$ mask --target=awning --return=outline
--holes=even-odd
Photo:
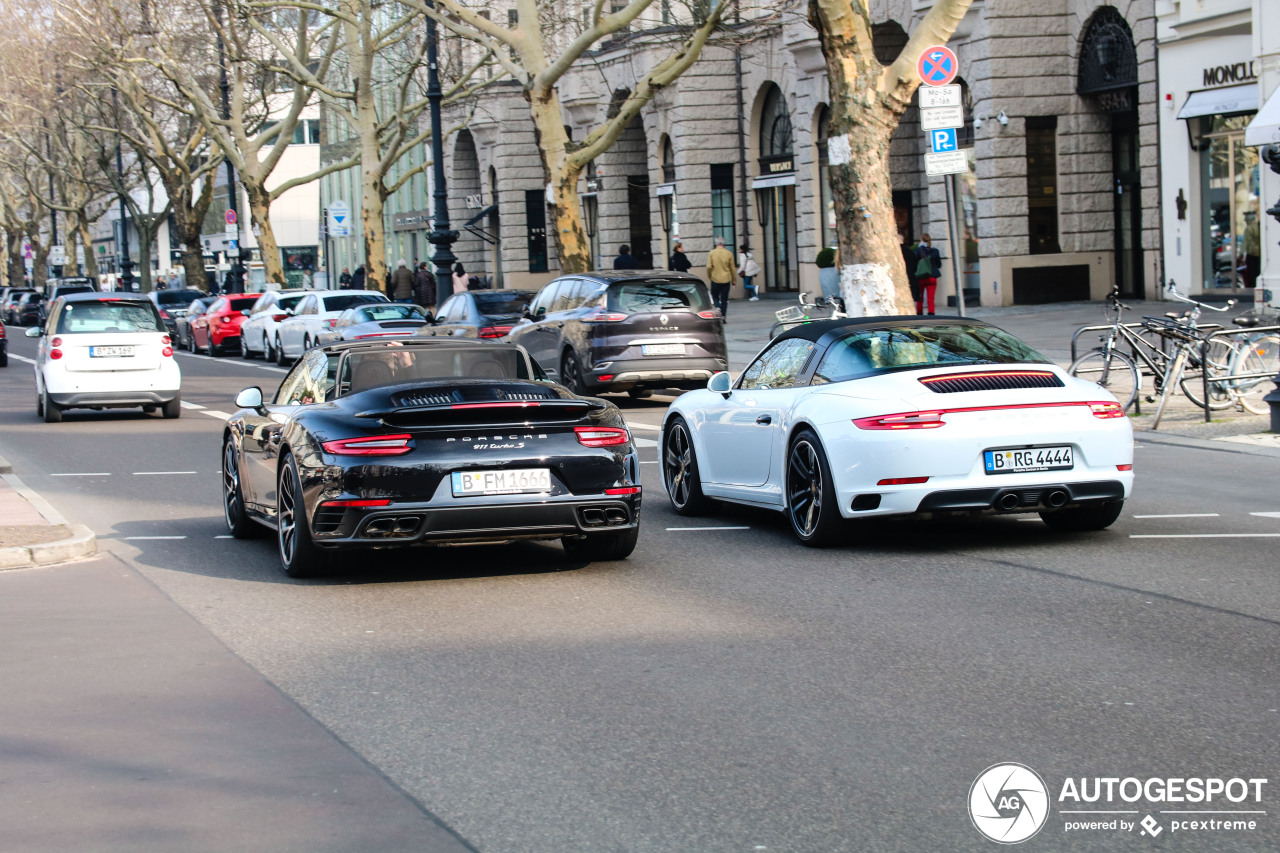
[[[1280,87],[1277,87],[1251,122],[1246,129],[1245,142],[1246,146],[1260,146],[1275,143],[1280,143]]]
[[[1212,115],[1234,115],[1252,112],[1258,110],[1258,89],[1255,83],[1194,92],[1190,94],[1177,116],[1178,119],[1188,119]]]
[[[754,178],[752,185],[753,189],[758,189],[782,186],[796,185],[796,177],[794,172],[790,172],[776,175],[764,176]]]
[[[496,209],[496,205],[490,205],[482,209],[468,220],[462,227],[469,228],[474,226],[482,220],[487,218]]]

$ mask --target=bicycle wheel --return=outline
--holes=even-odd
[[[1206,365],[1209,381],[1209,410],[1223,410],[1233,405],[1233,394],[1229,374],[1234,348],[1223,339],[1216,339],[1210,343]],[[1205,408],[1204,393],[1204,373],[1200,361],[1200,347],[1196,345],[1192,348],[1180,382],[1181,391],[1198,407]]]
[[[1275,387],[1271,379],[1280,371],[1280,336],[1267,335],[1255,340],[1245,342],[1237,352],[1231,368],[1231,390],[1246,410],[1254,414],[1267,414],[1270,410],[1269,404],[1263,400]],[[1265,374],[1264,379],[1257,376],[1238,379],[1234,377],[1252,374]]]
[[[1139,375],[1137,369],[1129,357],[1114,349],[1108,354],[1106,350],[1099,348],[1090,351],[1081,356],[1070,366],[1069,371],[1071,375],[1094,383],[1112,393],[1126,410],[1135,401],[1139,387]]]

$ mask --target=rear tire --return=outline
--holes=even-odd
[[[310,533],[302,487],[295,460],[291,453],[286,453],[279,475],[277,494],[277,538],[278,550],[285,573],[292,578],[309,578],[323,574],[331,568],[335,561],[335,555],[316,546]]]
[[[41,405],[38,407],[45,423],[61,423],[63,419],[63,410],[56,404],[51,399],[46,391],[43,396]]]
[[[1273,376],[1280,372],[1280,338],[1275,335],[1267,335],[1258,339],[1242,342],[1240,354],[1235,358],[1231,371],[1231,376],[1266,373]],[[1264,398],[1276,387],[1269,379],[1233,379],[1232,386],[1243,408],[1251,413],[1259,415],[1266,414],[1271,410]]]
[[[248,348],[246,335],[241,334],[240,339],[240,354],[243,360],[250,360],[256,357],[255,353]]]
[[[275,339],[275,343],[274,347],[276,356],[275,361],[276,365],[282,367],[287,367],[289,364],[289,360],[284,351],[278,335]]]
[[[576,394],[583,395],[587,394],[582,377],[581,367],[575,354],[571,351],[567,351],[562,358],[561,365],[561,377],[563,385]]]
[[[683,516],[695,516],[704,514],[711,508],[711,504],[702,491],[696,456],[687,425],[682,417],[676,416],[669,425],[663,440],[663,471],[664,485],[675,512]]]
[[[561,540],[566,556],[572,559],[592,562],[620,560],[629,557],[634,550],[638,540],[639,530],[638,526],[628,530],[616,533],[589,534],[581,538],[565,537]]]
[[[1039,514],[1044,523],[1052,529],[1065,532],[1080,532],[1101,530],[1107,528],[1117,520],[1123,509],[1124,499],[1107,502],[1090,504],[1053,511],[1043,511]]]
[[[1108,360],[1106,350],[1099,348],[1083,354],[1069,367],[1069,372],[1072,376],[1090,381],[1111,393],[1120,401],[1122,408],[1127,410],[1133,403],[1137,396],[1140,386],[1140,379],[1138,371],[1131,359],[1122,353],[1113,349]]]
[[[178,419],[181,415],[181,404],[179,396],[172,400],[161,404],[161,408],[162,414],[165,419]]]
[[[209,333],[205,354],[211,357],[219,357],[220,353],[220,349],[215,344],[211,332]]]
[[[817,435],[805,428],[797,434],[788,452],[785,480],[786,515],[795,537],[809,547],[821,547],[834,543],[846,525],[836,504],[836,490],[825,454]]]
[[[5,350],[0,350],[0,367],[8,367],[8,358],[7,349],[3,349]]]

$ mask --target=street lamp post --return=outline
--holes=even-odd
[[[234,230],[234,250],[228,248],[227,257],[231,261],[230,276],[226,289],[230,293],[245,293],[244,280],[244,268],[242,264],[241,231],[238,214],[238,193],[236,187],[235,169],[230,157],[226,157],[228,205]],[[219,62],[219,83],[221,94],[221,105],[222,119],[226,122],[230,121],[229,81],[227,72],[225,50],[221,29],[221,11],[220,6],[215,5],[215,18],[217,25],[216,40]]]
[[[459,238],[458,232],[449,230],[448,206],[443,157],[443,139],[441,109],[442,93],[438,69],[438,41],[436,20],[428,13],[427,22],[428,97],[432,136],[431,143],[433,163],[434,205],[433,228],[427,240],[435,247],[432,260],[436,268],[435,275],[438,289],[450,280],[456,258],[450,246]],[[433,0],[426,0],[426,6],[433,13],[435,8]]]
[[[125,178],[123,166],[122,151],[122,146],[118,135],[116,150],[116,164],[119,181],[122,191],[119,198],[119,217],[120,239],[119,249],[120,261],[120,275],[117,289],[128,292],[133,290],[132,262],[129,255],[127,227],[127,208],[123,190]],[[116,112],[117,123],[119,122],[118,99],[118,92],[113,87],[113,108]]]

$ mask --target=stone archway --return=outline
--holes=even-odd
[[[475,141],[470,130],[464,129],[457,132],[454,142],[451,174],[448,183],[451,226],[459,231],[459,238],[453,247],[454,253],[469,273],[483,277],[489,273],[484,241],[478,236],[462,227],[487,207],[481,188],[481,174]],[[475,224],[484,226],[483,221]]]

